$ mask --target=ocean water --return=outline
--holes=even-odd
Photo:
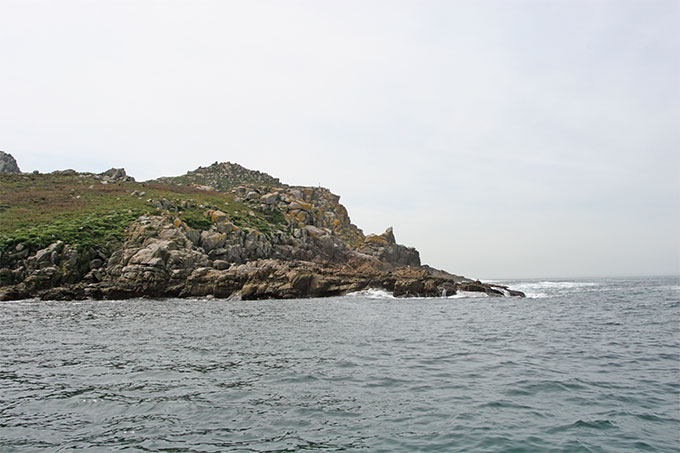
[[[277,301],[155,300],[56,302],[27,301],[0,303],[0,451],[224,451],[257,452],[317,451],[451,452],[464,451],[543,452],[680,451],[680,278],[503,282],[528,293],[527,299],[457,296],[446,299],[395,299],[376,290],[339,298]]]

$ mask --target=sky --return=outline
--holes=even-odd
[[[680,2],[676,0],[507,0],[177,1],[0,0],[0,150],[13,154],[23,171],[72,169],[99,172],[121,166],[139,181],[178,174],[219,161],[228,161],[271,174],[292,185],[322,185],[340,196],[354,223],[366,233],[381,233],[391,225],[399,242],[419,249],[423,263],[473,278],[567,278],[680,274]]]

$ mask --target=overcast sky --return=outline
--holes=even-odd
[[[230,161],[269,173],[290,184],[325,186],[340,195],[353,221],[368,234],[393,226],[398,241],[419,248],[423,262],[474,278],[615,276],[680,274],[680,1],[571,0],[533,1],[391,1],[61,1],[0,0],[0,149],[14,155],[23,171],[66,169],[101,172],[111,167],[124,167],[139,180],[178,174],[217,161]]]

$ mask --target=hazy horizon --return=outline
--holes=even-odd
[[[15,156],[23,172],[67,169],[98,172],[121,166],[139,180],[176,175],[216,162],[229,161],[270,174],[291,185],[325,186],[340,196],[353,222],[366,233],[380,233],[392,225],[398,242],[418,248],[423,262],[453,273],[483,279],[624,277],[680,274],[680,32],[680,1],[382,1],[329,3],[308,1],[198,2],[125,1],[106,3],[66,0],[61,2],[0,0],[0,100],[0,149]]]

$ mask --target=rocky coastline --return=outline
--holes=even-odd
[[[383,289],[399,297],[448,297],[463,291],[483,293],[496,297],[525,295],[502,286],[483,283],[421,265],[418,250],[398,244],[391,227],[379,235],[366,235],[352,223],[338,196],[324,188],[288,186],[267,175],[229,163],[216,163],[181,177],[138,183],[121,169],[113,169],[101,174],[83,174],[71,170],[42,175],[16,173],[0,177],[0,216],[18,216],[25,210],[27,201],[48,206],[63,203],[62,211],[31,226],[17,220],[0,231],[0,301],[36,298],[45,300],[209,297],[240,299],[274,299],[336,296],[373,288]],[[115,221],[95,223],[97,214],[120,222],[120,231],[107,227]],[[52,228],[50,222],[63,221],[70,218],[76,227]],[[37,187],[42,187],[47,195],[39,195]]]

